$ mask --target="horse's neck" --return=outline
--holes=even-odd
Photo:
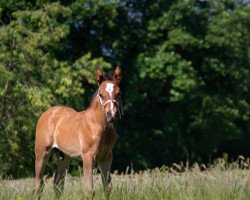
[[[97,123],[102,126],[103,130],[104,129],[107,127],[108,123],[106,117],[106,115],[102,107],[99,102],[97,97],[95,97],[87,111],[90,113],[91,113],[91,118]]]

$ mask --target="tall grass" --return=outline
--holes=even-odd
[[[170,173],[166,168],[150,170],[131,174],[121,175],[113,174],[112,178],[112,192],[109,199],[130,200],[165,200],[167,199],[176,200],[245,200],[250,199],[250,171],[247,169],[241,169],[230,167],[226,169],[222,169],[220,165],[218,165],[215,167],[201,171],[199,167],[193,167],[192,170],[188,170],[184,172],[177,172],[172,169]],[[31,199],[32,195],[33,178],[30,178],[17,180],[5,179],[0,179],[0,199],[12,200]],[[83,199],[83,177],[74,177],[67,175],[65,183],[65,188],[63,194],[60,199],[64,200],[69,199]],[[105,199],[105,197],[101,183],[100,175],[94,175],[94,182],[95,194],[94,199]],[[56,199],[52,186],[51,179],[47,179],[41,200]]]

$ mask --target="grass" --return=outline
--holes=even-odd
[[[130,200],[155,200],[159,199],[184,200],[244,200],[250,199],[250,171],[247,169],[231,169],[223,170],[219,167],[213,167],[202,172],[199,168],[194,168],[185,172],[177,172],[172,169],[172,173],[165,169],[159,169],[149,170],[137,173],[122,175],[117,175],[113,174],[112,187],[112,192],[109,199]],[[12,200],[20,200],[31,199],[31,193],[34,179],[30,178],[17,180],[3,179],[0,180],[0,199]],[[69,175],[66,178],[65,189],[63,194],[60,199],[83,199],[83,181],[82,177],[73,177]],[[51,179],[47,179],[41,200],[42,199],[56,199],[52,186]],[[95,175],[94,179],[95,195],[94,199],[104,199],[104,195],[99,175]]]

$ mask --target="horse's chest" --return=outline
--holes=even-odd
[[[100,142],[99,145],[97,154],[97,158],[98,160],[102,160],[106,158],[111,152],[114,146],[116,140],[116,136],[113,132],[112,134],[107,134],[103,137],[102,137]]]

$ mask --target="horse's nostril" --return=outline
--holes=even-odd
[[[108,118],[109,117],[113,116],[112,115],[112,114],[109,110],[107,113]]]

